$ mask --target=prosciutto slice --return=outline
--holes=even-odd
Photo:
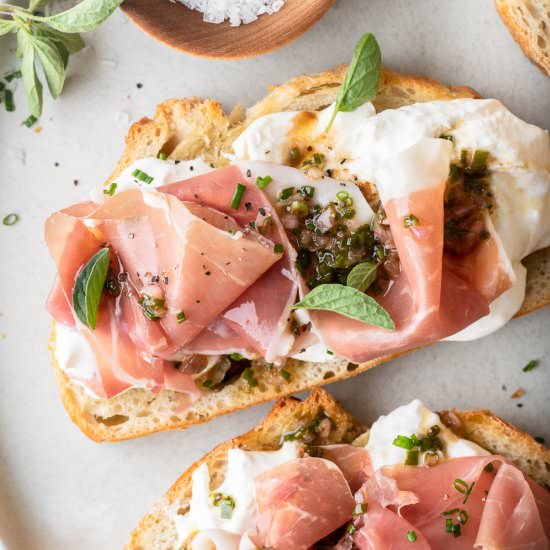
[[[511,286],[512,282],[506,270],[502,271],[499,264],[490,263],[499,249],[496,245],[491,247],[491,256],[486,255],[484,246],[469,264],[476,270],[483,269],[483,276],[495,282],[489,290],[476,283],[483,277],[466,278],[444,259],[443,249],[444,237],[444,195],[451,157],[451,145],[447,140],[423,139],[415,145],[385,162],[379,170],[377,185],[400,259],[402,271],[384,296],[377,299],[395,321],[396,329],[392,331],[371,326],[330,312],[320,311],[310,312],[315,329],[330,350],[354,362],[362,362],[387,353],[400,351],[437,341],[457,332],[488,313],[490,301]]]
[[[256,545],[281,550],[306,550],[350,519],[355,503],[349,487],[343,474],[332,462],[319,458],[308,457],[292,460],[270,469],[256,478],[256,490],[259,519],[257,532],[250,537]]]
[[[505,461],[501,456],[468,457],[449,460],[433,467],[396,466],[383,468],[367,481],[360,490],[361,498],[368,502],[368,511],[364,517],[365,525],[353,536],[360,548],[372,548],[365,542],[388,536],[386,522],[391,522],[388,513],[393,515],[397,531],[403,520],[415,531],[419,541],[426,541],[426,548],[470,549],[474,546],[485,549],[539,549],[548,548],[550,532],[548,514],[550,503],[550,494],[523,475],[519,469]],[[460,523],[460,537],[446,531],[446,519],[452,520],[453,524]],[[381,545],[377,548],[401,548],[388,542],[388,546]],[[462,516],[463,524],[459,519],[459,510],[466,512]],[[489,464],[493,465],[493,471],[485,471]],[[471,488],[466,498],[465,487]],[[380,507],[386,511],[383,515],[380,511]],[[374,510],[374,519],[369,517]]]
[[[287,327],[289,307],[294,303],[297,291],[297,278],[294,266],[296,255],[290,244],[278,217],[266,196],[253,182],[243,176],[237,167],[231,166],[198,177],[161,187],[159,190],[165,193],[172,194],[182,201],[195,201],[209,205],[219,211],[231,216],[243,227],[248,227],[252,224],[268,237],[283,247],[284,253],[280,259],[264,276],[251,286],[223,312],[222,317],[231,329],[242,338],[245,345],[251,347],[269,362],[279,361],[287,355],[291,348],[294,340]],[[235,182],[239,182],[246,187],[239,209],[235,210],[230,207],[235,187]],[[202,335],[201,347],[193,343],[189,346],[197,352],[202,346],[211,347],[212,343]]]

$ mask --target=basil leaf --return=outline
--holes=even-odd
[[[1,19],[0,17],[0,36],[13,32],[18,28],[18,26],[16,22],[10,19]]]
[[[62,32],[71,33],[87,32],[94,29],[98,26],[113,13],[116,8],[121,4],[122,0],[84,0],[69,10],[68,10],[44,19],[45,23]]]
[[[377,303],[375,299],[368,295],[361,292],[354,288],[338,284],[324,284],[316,287],[299,302],[291,307],[291,309],[303,309],[324,310],[331,311],[368,324],[391,330],[395,330],[395,324],[385,309]]]
[[[381,74],[381,51],[375,37],[370,33],[366,33],[361,38],[355,48],[353,56],[338,94],[333,114],[326,131],[329,130],[338,112],[351,112],[375,97],[379,89]]]
[[[109,248],[103,248],[91,258],[77,277],[75,283],[72,294],[74,311],[80,321],[91,329],[95,329],[97,320],[97,315],[105,281],[107,275],[109,264]]]
[[[65,64],[62,56],[59,50],[54,43],[47,39],[39,36],[32,36],[32,43],[40,61],[48,86],[50,93],[54,99],[58,97],[62,91],[65,79]]]
[[[21,52],[23,58],[21,65],[22,78],[27,98],[28,107],[31,114],[38,118],[42,114],[43,91],[42,85],[38,77],[35,66],[35,53],[31,37],[25,29],[20,29],[17,34],[18,48]]]
[[[371,285],[374,281],[376,277],[378,266],[378,262],[366,261],[353,267],[353,268],[349,273],[347,277],[346,284],[348,287],[352,287],[364,293]]]

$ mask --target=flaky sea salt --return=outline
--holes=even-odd
[[[272,14],[280,10],[284,4],[285,0],[177,0],[189,8],[200,11],[204,14],[204,21],[212,23],[221,23],[225,20],[229,20],[230,26],[238,26],[242,23],[246,24],[255,21],[261,14]]]

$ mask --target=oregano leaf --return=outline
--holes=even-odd
[[[62,32],[69,33],[74,33],[87,32],[93,30],[112,14],[117,7],[121,4],[122,0],[84,0],[70,9],[49,17],[44,20],[50,26]]]

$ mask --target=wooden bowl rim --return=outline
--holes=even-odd
[[[154,9],[161,2],[171,9],[178,9],[182,15],[195,20],[191,24],[203,26],[211,34],[217,34],[227,39],[235,38],[232,42],[237,44],[239,36],[253,37],[256,32],[259,36],[271,26],[274,18],[289,16],[288,11],[298,7],[306,0],[286,0],[280,11],[270,15],[266,14],[260,16],[254,22],[236,27],[232,27],[228,21],[218,24],[204,22],[202,13],[188,8],[175,0],[125,0],[121,5],[121,9],[132,23],[136,25],[139,29],[152,38],[175,50],[206,59],[245,59],[265,54],[280,48],[295,40],[316,24],[328,11],[334,4],[335,0],[309,0],[319,2],[319,9],[311,11],[311,17],[301,26],[286,33],[281,33],[279,39],[259,43],[264,45],[255,45],[254,50],[239,51],[237,47],[230,46],[228,51],[220,51],[215,48],[204,47],[204,42],[200,42],[199,46],[193,47],[193,40],[187,42],[165,36],[169,30],[159,34],[158,21],[154,14]],[[169,20],[181,30],[181,23],[178,16]]]

